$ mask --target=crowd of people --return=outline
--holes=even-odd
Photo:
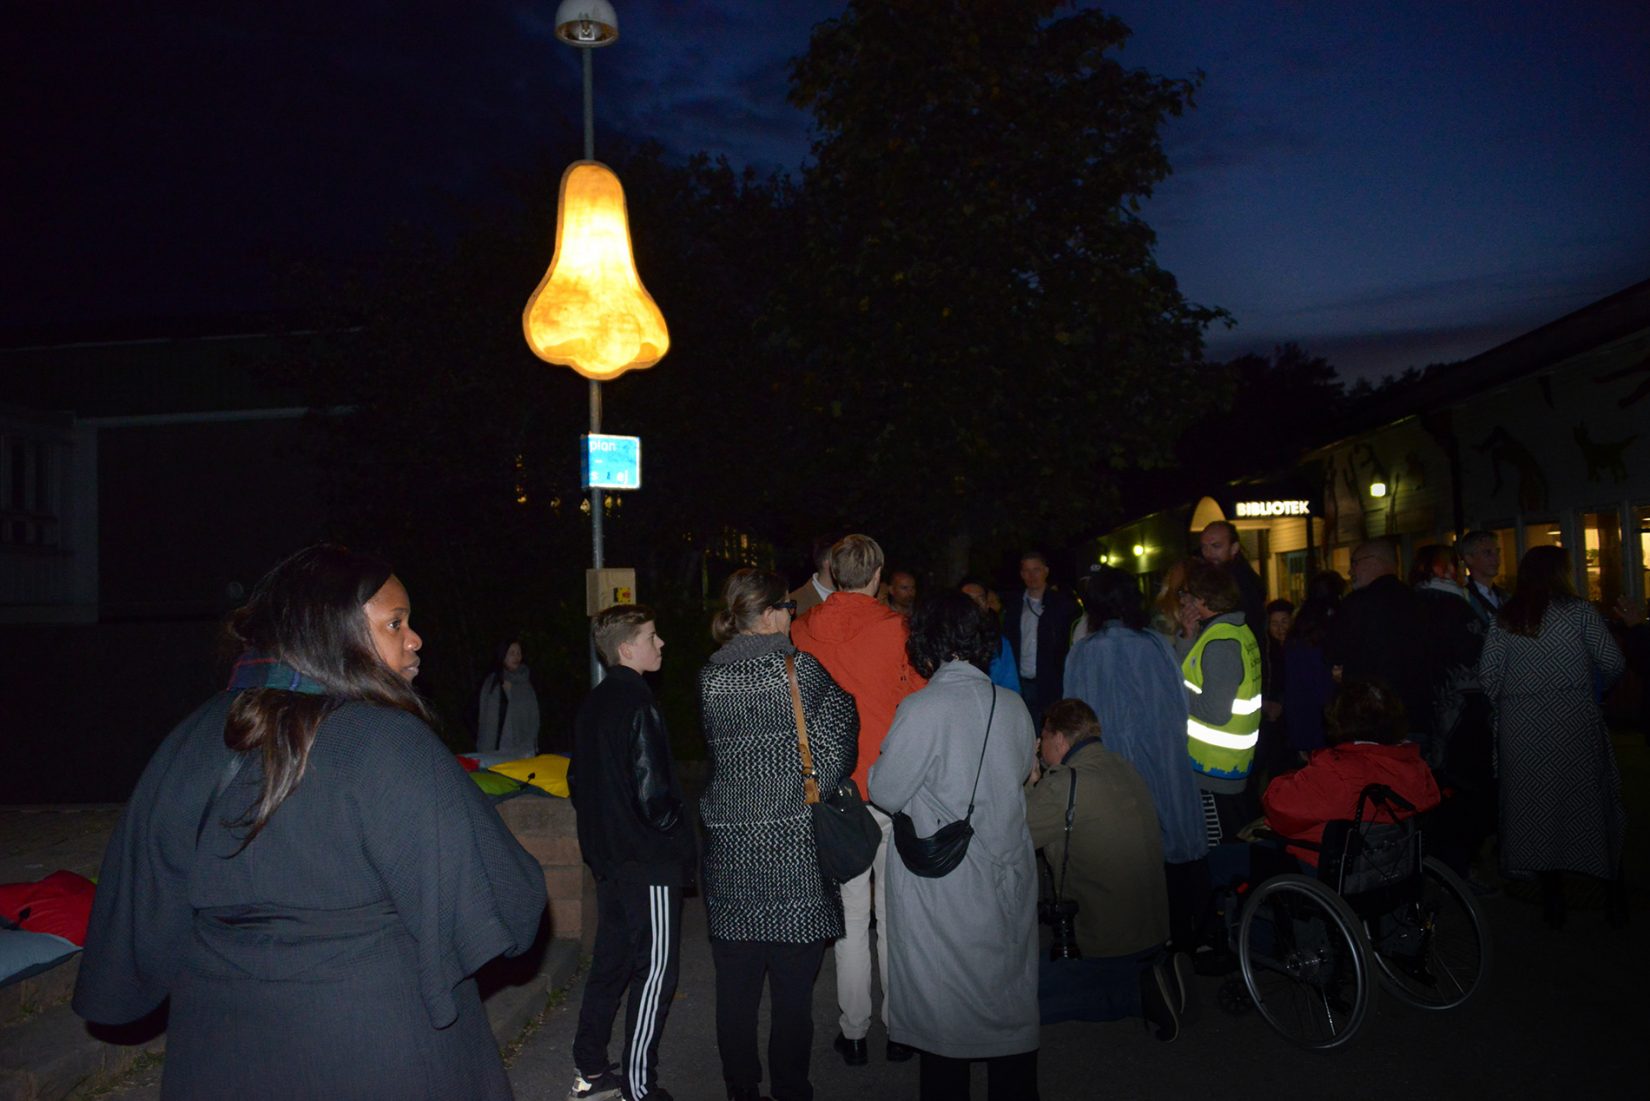
[[[1371,540],[1352,551],[1350,583],[1330,571],[1311,578],[1301,605],[1269,602],[1229,523],[1215,522],[1149,599],[1129,573],[1099,565],[1069,591],[1053,584],[1045,554],[1020,558],[1021,587],[1001,599],[973,578],[919,601],[914,571],[886,571],[882,548],[867,534],[819,541],[813,575],[795,591],[775,572],[740,568],[727,579],[697,689],[710,772],[696,808],[689,804],[648,674],[661,668],[665,643],[650,608],[626,603],[597,614],[591,632],[608,673],[578,710],[569,778],[582,854],[597,883],[597,934],[579,1011],[571,1098],[667,1099],[657,1059],[677,981],[683,899],[697,884],[708,917],[721,1071],[731,1101],[812,1098],[813,988],[830,949],[839,1011],[832,1048],[850,1067],[868,1063],[877,1019],[887,1061],[918,1059],[921,1098],[967,1098],[971,1062],[984,1061],[992,1099],[1035,1098],[1041,1024],[1138,1018],[1159,1041],[1178,1036],[1192,973],[1232,967],[1215,908],[1219,885],[1254,872],[1248,828],[1262,819],[1280,839],[1264,858],[1309,870],[1316,839],[1376,781],[1428,820],[1428,847],[1470,877],[1493,850],[1502,876],[1538,882],[1548,924],[1564,927],[1566,872],[1604,879],[1611,923],[1626,921],[1621,785],[1599,702],[1629,662],[1650,677],[1644,609],[1620,605],[1625,648],[1599,611],[1575,594],[1562,548],[1531,548],[1509,593],[1498,586],[1499,545],[1489,532],[1418,550],[1405,581],[1392,543]],[[405,586],[380,559],[324,544],[294,554],[265,577],[228,625],[238,656],[228,684],[172,733],[148,767],[108,848],[73,1004],[89,1021],[129,1023],[171,999],[166,1096],[358,1095],[505,1097],[510,1093],[472,977],[485,961],[531,945],[546,907],[541,873],[430,728],[427,707],[412,689],[421,647]],[[519,642],[506,642],[481,694],[481,739],[500,752],[531,750],[539,721]],[[822,868],[813,807],[820,792],[836,793],[879,839],[863,873],[838,880]],[[757,1013],[766,987],[772,1007],[764,1074]],[[626,1005],[619,1060],[609,1059],[620,1003]]]
[[[1599,704],[1624,662],[1601,615],[1568,587],[1569,563],[1558,548],[1536,548],[1522,561],[1514,594],[1497,588],[1493,535],[1419,549],[1406,582],[1392,543],[1372,540],[1353,549],[1350,582],[1329,570],[1311,579],[1301,605],[1267,599],[1230,523],[1214,522],[1149,602],[1133,574],[1099,565],[1071,592],[1052,584],[1047,556],[1031,551],[1020,559],[1021,587],[999,600],[977,579],[917,601],[913,572],[885,585],[882,549],[866,534],[817,543],[812,577],[792,592],[776,573],[741,568],[728,579],[714,629],[720,647],[699,676],[700,713],[709,753],[701,864],[717,987],[717,1036],[729,1099],[764,1098],[756,1009],[765,980],[771,990],[768,1091],[778,1101],[810,1098],[811,986],[831,948],[840,1010],[832,1048],[850,1067],[868,1062],[874,1021],[873,958],[881,980],[885,1059],[918,1059],[921,1098],[966,1098],[970,1062],[985,1061],[991,1098],[1036,1098],[1038,1029],[1046,1022],[1140,1018],[1160,1041],[1178,1035],[1192,973],[1235,968],[1216,906],[1223,887],[1258,870],[1249,827],[1263,822],[1277,841],[1258,847],[1266,869],[1311,871],[1326,823],[1352,817],[1364,788],[1379,783],[1395,795],[1387,814],[1428,814],[1429,845],[1468,877],[1496,835],[1501,875],[1538,880],[1554,927],[1563,925],[1563,872],[1587,872],[1609,882],[1611,922],[1623,920],[1620,787]],[[621,1062],[606,1062],[613,998],[595,991],[599,1013],[582,1015],[573,1097],[661,1097],[654,1064],[663,1017],[628,1016]],[[803,787],[810,774],[798,739],[812,744],[811,776],[863,792],[882,843],[865,873],[839,883],[822,872]],[[612,960],[627,954],[632,988],[648,988],[674,951],[634,920],[611,943]],[[603,823],[645,804],[638,796],[587,804],[575,779],[578,813]],[[581,738],[634,737],[635,723],[613,718],[607,735],[589,725],[593,702],[580,717]],[[955,864],[936,872],[931,851],[967,835]],[[597,617],[639,628],[651,613],[627,607]],[[640,785],[644,773],[620,753],[615,766]]]

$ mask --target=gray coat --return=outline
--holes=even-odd
[[[528,666],[523,665],[502,675],[509,683],[509,698],[501,731],[499,714],[502,691],[500,673],[496,671],[488,676],[481,690],[478,721],[477,750],[481,752],[498,751],[518,753],[523,756],[534,756],[538,751],[540,713],[536,694],[530,681]]]
[[[926,879],[912,875],[892,852],[887,867],[889,968],[887,1001],[889,1038],[945,1057],[975,1059],[1035,1051],[1039,1032],[1035,907],[1038,885],[1022,787],[1033,762],[1035,735],[1029,713],[1018,694],[994,687],[984,672],[956,660],[939,667],[924,689],[902,700],[869,779],[870,799],[889,813],[904,812],[913,819],[918,836],[931,836],[939,826],[964,817],[974,783],[993,690],[997,701],[978,783],[972,822],[975,833],[963,862],[944,878]]]

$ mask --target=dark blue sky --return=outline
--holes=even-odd
[[[1125,0],[1106,6],[1136,30],[1121,59],[1169,76],[1206,72],[1197,110],[1165,132],[1176,172],[1144,210],[1160,237],[1159,257],[1192,300],[1230,309],[1239,327],[1210,334],[1210,356],[1222,357],[1294,339],[1356,376],[1467,356],[1650,275],[1650,10],[1642,3],[1385,3]],[[0,319],[8,326],[233,312],[270,306],[273,270],[289,261],[369,260],[388,225],[400,220],[443,222],[450,198],[483,200],[512,165],[577,157],[577,55],[549,35],[554,2],[361,3],[173,4],[166,15],[138,15],[115,3],[16,6],[7,14],[4,130],[7,207]],[[676,152],[701,151],[795,172],[808,152],[808,117],[785,105],[787,60],[805,49],[810,26],[842,9],[833,0],[617,0],[623,37],[597,55],[598,157],[603,133],[657,136]]]

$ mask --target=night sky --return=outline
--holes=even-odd
[[[1650,8],[1640,3],[1384,3],[1123,1],[1105,6],[1136,30],[1121,60],[1172,77],[1206,73],[1196,110],[1164,133],[1176,172],[1144,209],[1160,238],[1159,259],[1194,302],[1230,309],[1239,327],[1211,332],[1209,354],[1217,359],[1293,339],[1357,377],[1468,356],[1650,275]],[[279,307],[277,271],[293,262],[367,264],[394,224],[455,225],[454,210],[495,201],[512,171],[578,157],[578,56],[551,36],[554,1],[469,0],[464,4],[174,4],[161,16],[106,2],[8,5],[3,76],[6,210],[0,325],[12,330],[244,314]],[[672,153],[704,152],[794,174],[809,152],[809,118],[785,104],[787,60],[805,49],[810,25],[842,9],[828,0],[617,0],[622,41],[596,54],[598,158],[605,135],[658,138]]]

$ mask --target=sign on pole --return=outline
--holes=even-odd
[[[590,433],[581,436],[581,477],[583,489],[610,489],[633,490],[641,486],[641,441],[639,437]]]

